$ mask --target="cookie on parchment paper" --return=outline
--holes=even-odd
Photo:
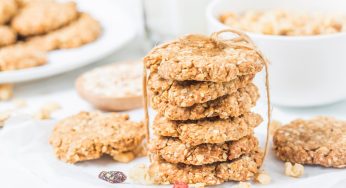
[[[278,158],[284,161],[289,161],[295,163],[314,165],[319,165],[327,167],[343,168],[346,167],[346,122],[337,120],[330,117],[321,116],[308,120],[304,120],[300,119],[293,121],[288,124],[277,129],[273,136],[274,149]]]

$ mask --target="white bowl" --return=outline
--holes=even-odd
[[[260,49],[267,57],[270,61],[270,82],[272,102],[279,105],[301,107],[323,105],[333,103],[342,100],[346,98],[346,33],[312,36],[279,36],[248,33]],[[209,32],[212,32],[227,28],[227,26],[223,24],[218,20],[218,16],[225,11],[241,12],[247,10],[275,9],[279,8],[284,9],[304,11],[315,11],[344,12],[346,15],[346,1],[342,0],[265,0],[258,1],[250,0],[214,0],[209,5],[207,11],[207,19]]]

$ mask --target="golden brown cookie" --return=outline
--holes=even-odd
[[[238,140],[243,137],[252,134],[255,127],[259,125],[263,121],[262,117],[258,114],[252,113],[246,113],[241,116],[227,119],[210,118],[194,121],[171,121],[167,119],[160,115],[157,115],[152,126],[155,134],[162,136],[175,137],[180,139],[184,143],[194,146],[205,143],[215,143],[220,144],[229,141],[233,141]]]
[[[78,19],[74,21],[68,25],[62,28],[45,35],[29,38],[27,42],[28,44],[40,49],[47,51],[58,49],[72,48],[76,48],[94,41],[101,35],[102,29],[100,23],[91,16],[85,13],[81,13],[78,18]]]
[[[0,26],[0,47],[6,46],[12,44],[16,42],[17,38],[17,36],[14,30],[13,31],[10,27],[6,26]]]
[[[76,19],[78,15],[76,3],[72,2],[61,3],[55,2],[46,2],[44,3],[33,3],[26,6],[21,10],[19,14],[14,17],[11,24],[15,31],[20,35],[25,36],[29,36],[43,34],[47,33],[62,27],[66,25]]]
[[[99,158],[104,154],[110,155],[116,160],[122,162],[129,162],[138,156],[142,156],[144,153],[142,142],[145,136],[145,129],[143,123],[130,122],[128,115],[112,113],[104,114],[96,112],[81,112],[81,113],[64,119],[57,123],[50,138],[50,144],[53,146],[55,154],[59,159],[69,163],[75,163],[81,161],[90,160]]]
[[[35,48],[30,47],[25,45],[17,44],[16,45],[8,46],[0,49],[0,71],[6,71],[22,69],[34,67],[43,65],[47,63],[47,54],[44,52]]]
[[[274,147],[276,154],[280,160],[289,161],[293,163],[317,165],[340,168],[346,167],[346,122],[337,120],[333,118],[321,116],[308,120],[299,119],[277,129],[273,137]]]
[[[152,103],[152,107],[165,117],[170,120],[194,120],[211,117],[219,117],[223,119],[226,119],[230,117],[236,117],[247,112],[249,112],[252,107],[254,107],[259,97],[259,93],[257,87],[251,83],[245,87],[240,89],[236,92],[229,95],[224,96],[208,102],[200,104],[196,104],[190,107],[180,107],[171,105],[165,101],[162,101],[157,104]]]
[[[53,2],[53,0],[14,0],[16,1],[18,6],[21,8],[22,8],[28,5],[35,3],[46,3]]]
[[[245,49],[229,47],[221,47],[216,44],[216,42],[209,37],[200,35],[187,35],[176,40],[162,44],[153,49],[144,59],[146,66],[151,69],[151,72],[158,72],[161,77],[165,79],[182,81],[189,80],[221,82],[228,82],[234,79],[238,76],[244,75],[255,74],[262,70],[264,64],[262,59],[258,56],[257,51]]]
[[[209,164],[217,162],[224,162],[229,160],[233,160],[240,157],[242,155],[251,153],[253,151],[258,150],[258,140],[252,135],[246,136],[238,140],[219,144],[201,144],[196,146],[192,146],[188,144],[185,144],[177,138],[159,137],[151,141],[151,152],[154,153],[166,161],[170,163],[181,163],[191,165],[202,165]]]
[[[250,83],[253,79],[254,75],[241,76],[229,82],[222,82],[218,83],[214,82],[188,81],[181,81],[166,80],[162,78],[156,73],[151,73],[148,80],[148,86],[150,91],[152,95],[152,102],[154,106],[158,102],[162,100],[168,101],[168,103],[175,106],[184,107],[188,107],[198,103],[204,103],[215,99],[222,96],[236,92],[240,88],[244,87]]]
[[[153,158],[152,163],[149,168],[149,174],[153,180],[155,184],[166,184],[170,183],[183,182],[188,184],[203,183],[207,185],[215,185],[220,184],[226,181],[246,181],[252,178],[258,171],[259,166],[261,162],[262,156],[262,152],[255,152],[255,153],[248,155],[241,156],[241,157],[232,161],[211,164],[198,166],[181,164],[174,164],[166,162],[153,154]]]
[[[18,9],[17,5],[15,1],[16,0],[1,0],[0,3],[0,25],[2,25],[10,21],[11,18],[17,13]]]
[[[123,62],[120,62],[105,66],[94,69],[85,73],[78,78],[76,82],[76,87],[77,91],[82,98],[89,102],[93,105],[100,109],[104,110],[113,111],[118,111],[129,110],[137,108],[142,107],[143,103],[142,88],[142,72],[143,66],[141,61],[127,61]]]

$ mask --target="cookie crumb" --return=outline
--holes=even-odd
[[[25,100],[21,99],[15,99],[17,100],[13,100],[13,103],[16,109],[17,107],[17,109],[20,108],[25,108],[27,106],[27,102]]]
[[[296,178],[301,177],[304,173],[304,166],[300,164],[296,163],[293,166],[290,162],[286,162],[285,165],[285,175],[288,176],[294,177]]]
[[[259,183],[265,185],[269,184],[271,181],[271,177],[265,172],[260,172],[262,173],[258,173],[255,177],[254,180]]]
[[[147,166],[144,164],[140,164],[133,167],[133,168],[129,170],[129,177],[133,182],[146,185],[151,184],[153,184],[153,182],[149,174],[149,170]]]
[[[51,113],[53,113],[53,112],[58,110],[62,108],[61,107],[58,103],[53,102],[55,103],[49,103],[41,107],[41,108],[38,113],[35,114],[35,118],[41,120],[51,119]]]
[[[4,127],[6,121],[10,118],[11,114],[10,111],[4,111],[6,112],[1,112],[0,115],[0,128]]]
[[[236,185],[231,187],[234,188],[251,188],[251,184],[247,182],[240,182]]]
[[[270,128],[269,133],[272,137],[273,136],[275,132],[278,128],[282,126],[282,123],[280,121],[274,120],[273,120],[270,125]]]
[[[205,183],[197,183],[195,184],[189,184],[189,186],[191,186],[193,188],[205,188]]]
[[[0,84],[0,101],[10,100],[8,99],[12,98],[13,94],[13,85],[11,84]]]

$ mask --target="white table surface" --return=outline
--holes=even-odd
[[[74,89],[74,80],[82,73],[94,67],[117,61],[140,58],[146,53],[139,39],[137,37],[131,44],[127,45],[122,49],[114,53],[115,54],[91,65],[65,74],[46,79],[23,83],[16,85],[15,90],[15,99],[23,99],[27,101],[29,110],[34,111],[47,102],[58,102],[63,108],[58,112],[53,115],[53,119],[59,119],[78,112],[82,110],[90,110],[93,108],[84,101],[78,97]],[[37,188],[43,187],[47,187],[47,182],[43,182],[39,180],[38,176],[25,169],[14,161],[3,156],[6,151],[0,151],[0,188],[34,187]],[[274,107],[273,112],[273,119],[277,119],[286,122],[295,118],[301,117],[306,118],[317,115],[331,115],[342,119],[346,119],[346,100],[332,105],[321,107],[299,109]],[[2,103],[0,106],[0,111],[5,109],[11,107],[12,103]],[[324,186],[322,183],[315,187],[330,187],[330,185]],[[144,117],[141,115],[133,118],[137,120]],[[140,112],[136,113],[138,114],[143,114]],[[346,176],[344,180],[346,182]]]

